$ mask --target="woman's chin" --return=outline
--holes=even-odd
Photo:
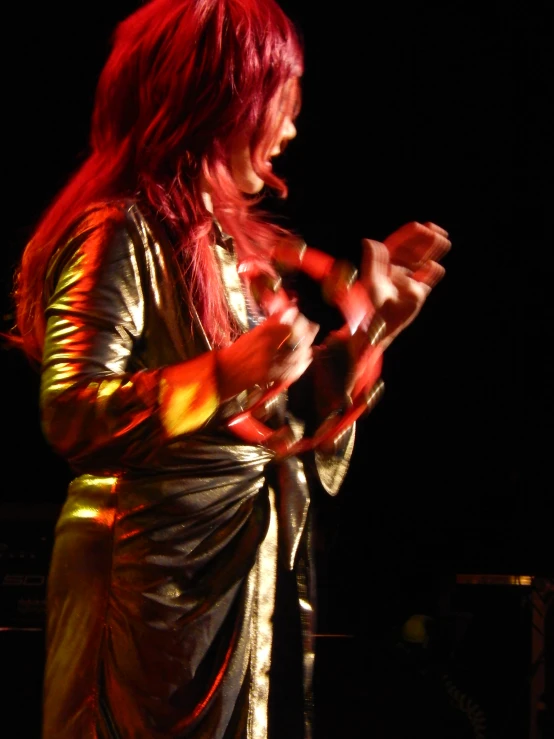
[[[242,192],[247,195],[254,195],[258,194],[263,190],[265,183],[261,178],[253,177],[241,182],[239,186]]]

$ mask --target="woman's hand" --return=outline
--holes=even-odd
[[[363,252],[360,279],[368,291],[371,300],[376,310],[386,323],[386,333],[383,340],[385,348],[415,319],[433,288],[442,278],[445,273],[444,267],[438,261],[451,249],[451,243],[445,230],[435,224],[414,222],[405,225],[396,231],[382,243],[368,239],[363,240]]]
[[[255,385],[266,386],[272,383],[285,383],[289,385],[296,381],[306,370],[312,361],[313,353],[312,346],[320,326],[310,321],[293,305],[281,312],[271,315],[261,324],[241,336],[231,345],[217,351],[218,382],[221,400],[226,400]]]
[[[423,224],[416,222],[411,222],[401,227],[386,238],[384,242],[391,256],[391,260],[395,265],[402,266],[414,271],[421,268],[430,261],[438,262],[451,249],[451,243],[448,237],[448,232],[439,226],[429,222]]]

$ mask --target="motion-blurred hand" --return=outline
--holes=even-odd
[[[296,306],[292,305],[281,312],[271,315],[258,326],[239,337],[233,344],[218,351],[217,358],[219,387],[222,401],[233,397],[243,390],[259,385],[263,387],[274,383],[291,385],[304,373],[313,360],[313,343],[320,326],[310,321],[300,312]]]
[[[441,280],[445,273],[444,267],[438,261],[451,249],[451,243],[445,230],[435,224],[411,222],[405,225],[386,238],[384,243],[368,239],[362,241],[363,251],[360,280],[367,290],[374,307],[386,323],[386,332],[383,342],[384,347],[388,346],[417,316],[434,286]]]

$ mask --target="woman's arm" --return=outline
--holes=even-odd
[[[209,423],[222,402],[256,385],[300,376],[311,361],[311,346],[316,330],[311,328],[301,352],[282,351],[284,344],[299,332],[305,335],[308,323],[295,307],[271,317],[224,349],[209,351],[173,365],[131,371],[137,366],[133,359],[144,338],[149,285],[139,238],[133,238],[132,228],[119,211],[109,217],[87,225],[66,250],[69,256],[52,281],[52,291],[46,310],[47,326],[41,381],[41,408],[44,434],[54,449],[76,467],[84,463],[103,466],[144,464],[166,443],[177,436],[194,432]]]

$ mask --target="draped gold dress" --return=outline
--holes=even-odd
[[[305,705],[309,705],[313,621],[305,527],[310,499],[303,461],[294,457],[278,464],[266,448],[246,444],[227,432],[223,422],[244,400],[219,403],[212,351],[191,299],[176,276],[173,250],[163,230],[133,202],[100,205],[86,213],[51,264],[47,280],[47,334],[41,374],[41,408],[45,438],[76,472],[57,526],[48,584],[47,654],[44,685],[43,739],[153,739],[185,737],[195,739],[262,739],[268,735],[268,703],[277,564],[297,573],[303,640]],[[214,225],[214,245],[230,309],[242,331],[249,329],[249,313],[236,269],[232,240]],[[317,455],[315,467],[327,493],[336,494],[346,471],[354,440],[352,433],[338,456]],[[181,386],[167,399],[160,368],[193,359]],[[281,400],[276,411],[279,420],[297,424]],[[160,420],[164,404],[176,420],[171,430]],[[305,735],[311,733],[307,709]]]

